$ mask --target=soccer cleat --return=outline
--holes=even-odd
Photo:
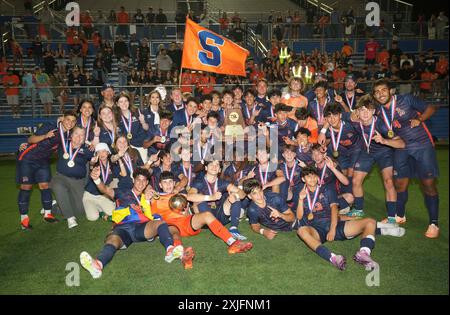
[[[346,260],[344,256],[340,255],[335,255],[331,257],[330,261],[333,266],[334,266],[338,269],[342,271],[344,271],[346,268]]]
[[[252,249],[253,245],[251,242],[242,242],[238,240],[228,247],[228,253],[230,254],[243,253],[248,251]]]
[[[380,222],[384,224],[395,224],[393,225],[397,224],[395,217],[388,217],[386,218],[385,218],[381,221]]]
[[[395,221],[393,222],[389,222],[388,219],[383,219],[382,221],[378,222],[377,223],[377,228],[384,229],[388,229],[397,228],[398,226],[398,225]]]
[[[426,237],[429,238],[438,238],[439,236],[439,227],[438,227],[434,224],[430,224],[425,234]]]
[[[68,227],[70,229],[74,228],[74,227],[78,226],[77,221],[76,223],[76,219],[75,217],[71,217],[67,219]]]
[[[350,208],[349,206],[343,209],[339,210],[339,215],[348,215],[349,211],[350,213]]]
[[[370,268],[370,270],[372,270],[378,267],[378,263],[375,262],[368,253],[364,250],[360,250],[353,256],[354,261],[362,265],[367,269]]]
[[[28,217],[24,219],[21,222],[21,226],[22,230],[23,230],[27,231],[32,230],[32,226],[31,226],[29,218]]]
[[[46,214],[48,215],[44,215],[44,216],[43,220],[49,223],[53,223],[58,222],[60,221],[51,214]]]
[[[80,262],[83,267],[89,272],[94,279],[96,279],[100,278],[102,274],[102,270],[101,266],[98,261],[93,259],[87,252],[83,251],[80,255]]]
[[[363,210],[358,210],[354,208],[353,208],[345,215],[349,216],[347,217],[360,218],[364,216],[365,215]]]
[[[241,234],[240,233],[238,229],[236,228],[230,228],[229,231],[230,233],[233,237],[234,238],[238,240],[247,240],[247,237],[246,237]]]
[[[189,247],[185,249],[183,255],[181,259],[181,261],[183,265],[185,270],[192,269],[193,267],[193,260],[195,256],[195,253],[192,247]]]
[[[391,236],[398,237],[402,237],[404,236],[406,232],[405,228],[396,226],[397,227],[385,228],[380,228],[381,232],[381,235]]]
[[[173,246],[169,246],[166,253],[165,257],[165,261],[168,263],[170,263],[174,260],[182,257],[184,249],[182,245],[179,245],[175,247]]]
[[[400,217],[396,215],[395,217],[396,221],[398,224],[402,224],[406,223],[406,216]]]

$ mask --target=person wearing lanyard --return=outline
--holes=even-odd
[[[298,199],[298,195],[302,187],[301,174],[301,168],[296,159],[296,155],[297,147],[289,145],[285,145],[282,149],[282,155],[284,162],[280,163],[276,172],[276,176],[282,176],[286,179],[280,186],[280,195],[294,210],[297,205]]]
[[[174,113],[179,110],[181,110],[185,108],[185,105],[183,101],[181,90],[180,88],[173,88],[171,92],[171,96],[170,97],[172,101],[166,108],[171,112]]]
[[[231,223],[229,230],[233,237],[239,240],[246,240],[245,236],[241,235],[238,229],[239,221],[241,214],[241,199],[245,199],[245,193],[240,189],[229,182],[218,177],[221,170],[221,163],[217,160],[205,161],[206,176],[197,178],[188,193],[188,200],[194,203],[194,212],[196,213],[209,211],[224,225]]]
[[[317,121],[315,119],[308,108],[298,108],[295,113],[295,119],[300,129],[301,128],[305,128],[309,130],[310,132],[310,136],[308,140],[308,142],[312,143],[317,143],[318,135],[319,133]]]
[[[154,90],[148,95],[147,100],[148,107],[144,109],[143,114],[144,114],[146,123],[150,126],[150,130],[156,127],[160,124],[160,117],[159,113],[160,109],[161,97],[160,93],[156,90]]]
[[[85,213],[82,201],[86,182],[87,162],[91,160],[93,154],[84,143],[85,139],[85,129],[81,127],[77,126],[73,128],[71,139],[67,146],[61,146],[58,151],[57,173],[51,182],[51,187],[55,194],[56,199],[61,209],[62,213],[67,220],[68,227],[72,228],[77,226],[76,216],[82,215]]]
[[[353,183],[354,206],[352,212],[363,212],[364,206],[364,195],[363,184],[364,180],[373,168],[374,163],[377,163],[379,169],[382,177],[385,190],[387,215],[387,219],[382,221],[381,224],[387,223],[396,224],[396,212],[397,194],[394,184],[394,174],[393,170],[394,160],[394,149],[400,149],[405,148],[405,143],[398,135],[391,139],[387,135],[388,129],[384,126],[383,122],[375,117],[377,107],[373,99],[369,94],[359,99],[354,108],[357,114],[357,118],[352,115],[352,119],[356,130],[364,141],[365,149],[361,150],[357,163],[354,168]]]
[[[178,164],[173,163],[173,158],[172,160],[171,151],[163,150],[158,154],[159,158],[159,165],[152,167],[151,186],[156,190],[160,192],[160,176],[164,171],[168,171],[174,174],[176,174],[179,180],[176,185],[173,192],[178,193],[187,185],[188,181],[187,177],[182,177],[178,170],[179,170]]]
[[[144,192],[147,187],[149,182],[150,174],[148,170],[140,168],[136,169],[133,174],[133,187],[123,189],[119,188],[113,189],[106,186],[101,179],[101,171],[98,166],[91,171],[91,177],[94,182],[101,193],[116,201],[117,207],[113,212],[112,219],[114,223],[113,228],[106,238],[102,249],[95,259],[88,252],[84,251],[80,254],[80,261],[82,266],[90,273],[93,278],[100,278],[104,269],[112,260],[117,250],[127,248],[133,243],[140,242],[153,241],[156,236],[159,236],[159,240],[166,250],[165,261],[169,263],[176,259],[180,259],[183,254],[183,246],[180,245],[174,246],[174,241],[167,224],[164,221],[158,220],[154,217],[149,209],[144,209],[141,205],[142,201],[146,198]]]
[[[405,208],[408,197],[408,189],[410,178],[417,176],[421,182],[424,195],[424,200],[429,216],[429,224],[425,236],[429,238],[439,238],[439,226],[438,222],[439,212],[439,194],[436,185],[436,180],[439,176],[439,170],[432,136],[425,123],[436,111],[436,107],[432,105],[427,105],[424,101],[409,94],[401,95],[393,95],[390,90],[390,82],[386,80],[378,80],[374,85],[372,94],[379,106],[377,114],[377,118],[382,121],[389,130],[388,137],[392,138],[396,135],[400,136],[406,143],[406,149],[396,149],[394,153],[394,171],[396,175],[394,180],[397,192],[397,215],[400,222],[405,222]]]
[[[79,115],[77,119],[77,126],[84,128],[86,133],[85,144],[89,146],[91,150],[94,150],[96,145],[99,140],[93,138],[95,137],[94,130],[96,126],[96,120],[94,116],[93,117],[94,111],[94,107],[93,103],[89,100],[82,100],[79,105],[77,111]]]
[[[124,169],[120,168],[120,174],[114,173],[114,177],[119,178],[118,188],[132,188],[132,176],[135,169],[145,166],[143,162],[138,151],[130,146],[126,135],[122,135],[117,137],[115,143],[115,149],[117,153],[111,156],[111,163],[118,163],[122,162],[125,167]]]
[[[329,186],[329,190],[334,190],[337,194],[343,191],[341,187],[351,184],[346,176],[342,172],[339,165],[332,160],[323,150],[322,146],[318,144],[314,144],[311,149],[312,153],[312,157],[314,162],[314,166],[320,174],[320,179],[319,184],[325,186]],[[339,205],[339,209],[345,214],[349,208],[349,204],[352,204],[354,200],[352,193],[345,192],[338,196]]]
[[[83,197],[83,203],[87,219],[90,221],[95,221],[100,217],[106,220],[111,216],[115,206],[114,202],[102,195],[93,181],[92,178],[88,178]],[[112,187],[111,183],[113,182],[113,172],[112,170],[113,166],[109,159],[111,153],[107,144],[105,143],[98,143],[95,148],[95,152],[96,154],[92,160],[95,166],[93,167],[99,167],[101,172],[101,179],[105,185]]]
[[[189,97],[186,102],[186,106],[184,110],[180,110],[175,112],[173,116],[173,126],[178,129],[182,129],[188,128],[189,132],[193,131],[194,124],[199,123],[196,118],[196,114],[198,107],[198,103],[195,97]],[[177,130],[177,132],[181,132],[179,131]],[[200,122],[201,124],[201,119]]]
[[[276,193],[269,191],[263,191],[260,183],[254,179],[248,179],[243,182],[243,190],[251,201],[251,202],[247,209],[247,214],[252,231],[261,235],[270,240],[276,237],[279,231],[291,231],[295,226],[295,215],[282,196]]]
[[[284,140],[287,145],[296,146],[296,158],[300,164],[301,167],[304,167],[308,165],[312,165],[314,162],[312,159],[312,155],[311,150],[312,144],[309,140],[311,136],[311,130],[301,127],[294,133],[295,140],[287,139]]]
[[[203,164],[207,161],[213,160],[214,155],[215,137],[210,137],[210,130],[204,126],[202,126],[199,136],[194,136],[192,148],[193,150],[193,159],[196,169],[199,163]]]
[[[135,108],[133,104],[130,104],[130,98],[127,93],[122,92],[116,99],[116,101],[120,110],[120,116],[119,127],[121,131],[127,138],[130,142],[130,145],[138,151],[143,162],[146,163],[148,159],[147,149],[143,148],[143,144],[145,140],[148,136],[149,125],[146,123],[144,115],[139,111],[141,110]]]
[[[360,89],[356,89],[357,85],[355,75],[350,74],[345,77],[344,85],[345,83],[345,90],[340,96],[335,99],[342,107],[344,111],[348,112],[352,112],[357,103],[358,99],[364,95],[363,91]]]
[[[245,123],[247,126],[251,126],[256,124],[257,122],[257,118],[262,110],[262,109],[255,101],[256,96],[256,92],[253,89],[249,88],[245,90],[244,97],[244,103],[243,101],[241,105],[242,109],[242,112],[244,116]]]
[[[261,111],[259,114],[256,119],[257,123],[262,122],[264,123],[269,122],[274,122],[276,119],[274,111],[275,106],[281,102],[281,95],[282,95],[281,91],[277,89],[272,89],[266,97],[268,101],[264,101],[264,99],[260,99],[259,92],[256,98],[256,102],[257,102],[259,107],[263,109]]]
[[[171,145],[174,141],[172,141],[171,136],[172,124],[173,114],[167,110],[163,110],[158,113],[159,120],[158,124],[150,128],[149,133],[149,140],[144,141],[143,147],[148,149],[148,155],[152,155],[161,150],[170,149]]]
[[[288,114],[291,110],[291,107],[281,103],[276,104],[274,112],[276,119],[274,123],[268,127],[274,131],[275,129],[278,136],[278,158],[281,159],[282,151],[282,144],[286,142],[286,140],[292,140],[296,131],[297,131],[298,127],[297,123],[293,119],[288,118]],[[272,142],[268,141],[270,146],[274,146]],[[268,137],[267,140],[271,140],[271,137]]]
[[[104,104],[102,104],[99,109],[98,116],[97,124],[100,129],[99,142],[107,144],[110,149],[110,151],[115,148],[115,142],[116,138],[120,135],[120,128],[119,128],[112,108]]]
[[[179,181],[185,180],[187,183],[185,187],[183,188],[182,192],[189,192],[190,188],[191,188],[193,183],[199,175],[195,168],[193,163],[191,162],[192,154],[189,148],[182,146],[180,154],[181,162],[178,166],[175,174],[179,174],[178,177]]]
[[[189,208],[173,210],[169,205],[172,199],[178,197],[187,198],[183,195],[174,193],[175,181],[175,176],[170,172],[164,171],[161,175],[161,179],[159,184],[162,192],[159,198],[146,198],[143,204],[147,203],[147,207],[151,208],[153,214],[158,215],[170,226],[177,229],[181,237],[186,237],[198,235],[204,226],[208,226],[211,232],[226,243],[228,246],[228,254],[244,253],[252,249],[253,244],[249,242],[241,242],[235,239],[231,234],[215,216],[209,211],[199,213],[191,214]],[[192,261],[195,255],[193,248],[189,247],[184,250],[184,254],[181,260],[185,269],[193,269]],[[146,196],[150,197],[154,196],[155,193],[146,189]],[[178,244],[177,239],[173,242]],[[189,199],[184,199],[187,203]],[[150,199],[150,203],[146,201]],[[178,243],[181,244],[181,239]]]
[[[51,180],[50,158],[53,152],[61,145],[66,146],[69,140],[70,133],[76,124],[76,113],[73,111],[65,111],[62,120],[57,124],[46,123],[36,131],[33,135],[28,138],[28,143],[21,146],[17,154],[16,181],[20,186],[18,197],[18,206],[20,214],[20,222],[22,230],[28,230],[32,229],[28,214],[32,189],[34,184],[38,184],[41,194],[41,200],[44,211],[44,220],[51,223],[58,220],[51,214],[52,204],[52,194],[48,184]]]
[[[252,170],[248,174],[249,178],[254,178],[262,184],[263,190],[269,189],[273,192],[280,193],[280,186],[285,180],[284,176],[277,176],[276,172],[277,166],[276,164],[269,160],[269,154],[265,148],[263,149],[258,148],[257,154],[257,158],[258,162],[257,166]]]
[[[316,120],[319,128],[323,128],[322,127],[325,121],[324,118],[324,109],[330,101],[330,97],[327,93],[327,82],[321,81],[314,85],[313,89],[316,96],[314,100],[309,102],[308,107],[311,112]]]
[[[342,271],[346,269],[346,260],[344,256],[332,253],[328,248],[323,245],[326,241],[343,241],[361,235],[360,248],[352,258],[358,263],[362,265],[368,270],[372,270],[380,266],[372,259],[371,254],[375,246],[376,222],[374,219],[368,218],[352,221],[340,221],[338,218],[338,204],[336,192],[328,186],[319,184],[319,172],[314,168],[308,167],[302,170],[302,179],[305,184],[304,188],[300,192],[298,208],[296,210],[296,214],[299,225],[297,233],[303,242],[323,259]]]

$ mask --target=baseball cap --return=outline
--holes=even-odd
[[[106,89],[110,88],[114,90],[114,89],[113,85],[109,83],[105,83],[102,87],[102,91],[106,90]]]
[[[344,82],[348,82],[346,81],[351,80],[355,82],[356,82],[356,76],[352,74],[350,74],[346,76]]]
[[[102,151],[100,150],[105,150],[109,153],[111,153],[111,152],[107,144],[105,143],[98,143],[95,148],[95,152]]]

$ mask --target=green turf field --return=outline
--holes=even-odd
[[[308,249],[297,237],[294,232],[281,233],[271,242],[251,232],[246,221],[241,222],[240,231],[254,242],[254,249],[249,253],[232,256],[227,255],[225,244],[206,230],[196,237],[185,239],[185,244],[194,247],[197,253],[193,270],[185,271],[178,260],[169,265],[163,261],[164,251],[159,242],[134,244],[127,250],[117,254],[100,279],[94,280],[81,268],[80,286],[75,287],[66,286],[66,263],[78,261],[79,253],[84,249],[94,255],[101,248],[104,237],[111,227],[107,222],[88,222],[83,218],[76,229],[69,230],[65,221],[53,225],[43,222],[39,214],[40,204],[40,194],[36,189],[32,196],[30,219],[34,228],[33,232],[21,232],[19,225],[19,216],[16,203],[17,191],[14,182],[15,167],[13,161],[0,161],[0,182],[2,201],[0,208],[0,294],[225,294],[449,294],[448,223],[448,150],[438,150],[441,176],[439,181],[441,237],[436,240],[426,239],[423,235],[429,222],[418,185],[414,183],[410,188],[407,212],[407,233],[403,238],[379,237],[372,257],[380,264],[380,282],[378,287],[368,287],[365,280],[367,273],[362,266],[356,264],[350,259],[359,245],[359,239],[343,242],[328,243],[330,249],[347,257],[348,267],[346,271],[340,272]],[[377,172],[373,172],[366,182],[366,212],[377,219],[384,218],[384,195],[380,177]]]

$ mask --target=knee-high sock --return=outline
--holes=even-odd
[[[396,213],[397,213],[397,208],[396,206],[397,202],[394,202],[386,201],[386,206],[388,217],[390,217],[394,218]]]
[[[355,197],[354,200],[354,206],[356,210],[363,210],[364,204],[364,197]]]
[[[429,214],[429,224],[433,224],[438,225],[439,207],[439,195],[433,196],[425,195],[424,197],[426,206]]]
[[[342,209],[340,210],[347,208],[349,205],[347,201],[346,202],[345,198],[341,197],[338,198],[339,209]]]
[[[316,248],[315,252],[322,258],[327,261],[330,262],[331,255],[331,251],[326,247],[324,245],[320,245],[320,246]]]
[[[225,228],[216,218],[212,223],[208,224],[208,226],[212,233],[221,239],[226,243],[230,246],[235,240],[230,233],[227,228]]]
[[[51,190],[49,189],[41,189],[41,202],[44,209],[45,210],[51,210],[52,208],[52,197]]]
[[[241,202],[239,201],[237,201],[231,205],[230,216],[231,226],[233,226],[237,228],[239,224],[239,220],[241,211]]]
[[[117,250],[114,245],[109,244],[105,244],[102,250],[97,257],[97,258],[102,264],[104,269],[106,266],[112,259]]]
[[[360,241],[360,249],[362,249],[369,253],[369,255],[374,248],[375,246],[375,237],[372,235],[368,235]]]
[[[406,216],[405,215],[406,208],[406,204],[408,200],[408,190],[405,190],[407,191],[397,193],[397,206],[396,204],[397,212],[397,216],[402,217]]]
[[[173,239],[168,228],[168,225],[165,223],[159,226],[157,230],[160,242],[166,249],[170,246],[174,244]]]
[[[18,205],[19,211],[21,215],[27,215],[29,210],[29,205],[31,194],[31,190],[25,190],[21,189],[19,192],[18,197]]]

